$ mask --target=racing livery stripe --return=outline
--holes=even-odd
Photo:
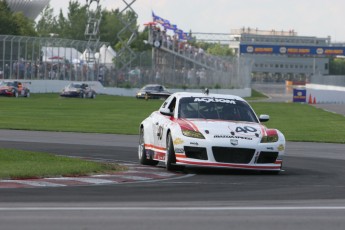
[[[233,168],[252,169],[277,169],[277,170],[281,168],[281,166],[280,164],[276,166],[263,166],[245,165],[241,165],[224,163],[220,163],[202,162],[196,162],[185,160],[176,159],[177,162],[192,165],[208,166],[219,167],[229,167]]]
[[[166,148],[161,147],[150,144],[145,144],[145,148],[148,149],[157,150],[162,151],[166,151]]]
[[[265,130],[266,130],[265,127],[266,126],[260,125],[262,136],[267,136],[267,134]]]
[[[177,122],[182,130],[187,130],[198,131],[198,128],[191,122],[185,119],[176,119],[175,121]]]
[[[192,127],[194,131],[198,132],[199,131],[196,125],[192,122],[188,120],[185,121]]]

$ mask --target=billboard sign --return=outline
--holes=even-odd
[[[287,55],[310,56],[318,56],[322,57],[327,56],[332,56],[345,55],[345,47],[341,47],[319,46],[295,46],[273,45],[249,45],[241,44],[240,47],[240,53],[243,54],[264,54],[283,55]]]

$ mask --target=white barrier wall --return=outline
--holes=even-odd
[[[339,103],[344,104],[345,102],[345,87],[341,87],[328,85],[310,84],[306,84],[306,89],[307,103],[310,97],[311,97],[313,102],[314,101],[314,97],[317,104],[328,103]]]
[[[30,89],[31,93],[60,93],[65,86],[70,83],[70,81],[56,80],[18,80],[28,84],[28,88]],[[98,94],[116,95],[121,96],[132,96],[134,97],[139,89],[137,88],[128,88],[104,87],[100,82],[96,81],[84,81],[93,87]],[[246,88],[244,89],[210,89],[210,93],[229,94],[238,96],[243,97],[251,97],[251,88]],[[181,89],[169,89],[170,92],[186,91],[191,92],[201,92],[201,89],[189,89],[185,90]]]

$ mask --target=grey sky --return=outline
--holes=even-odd
[[[338,41],[345,42],[345,15],[344,11],[345,7],[345,0],[137,0],[133,5],[133,9],[137,12],[140,25],[151,20],[151,11],[153,10],[155,14],[170,21],[186,32],[193,31],[193,32],[230,33],[230,29],[239,29],[243,27],[257,28],[260,30],[269,30],[284,31],[294,30],[298,35],[324,37],[331,36],[333,42]],[[101,0],[102,7],[109,9],[124,8],[126,4],[121,0]],[[51,6],[58,12],[59,8],[67,9],[69,0],[51,0]],[[79,0],[83,5],[86,0]],[[126,0],[127,3],[133,0]]]

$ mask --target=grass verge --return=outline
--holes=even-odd
[[[56,94],[35,94],[28,98],[10,98],[0,97],[0,103],[2,106],[0,124],[0,129],[36,130],[49,131],[83,132],[96,133],[127,134],[138,134],[138,127],[141,121],[159,108],[163,101],[161,100],[139,100],[133,97],[127,97],[100,95],[95,99],[65,98],[61,98]],[[250,102],[257,114],[269,114],[271,119],[266,125],[271,128],[277,128],[284,133],[288,141],[303,141],[320,142],[345,143],[345,117],[341,115],[332,113],[319,109],[307,104],[287,103],[255,102]]]
[[[70,157],[58,156],[46,153],[42,153],[10,149],[0,149],[0,179],[24,179],[50,177],[71,176],[78,176],[89,175],[99,173],[107,173],[119,171],[124,169],[123,167],[116,164],[93,162]]]
[[[141,121],[161,106],[163,100],[140,100],[130,97],[98,95],[97,99],[61,98],[56,94],[35,94],[28,98],[14,98],[0,97],[1,110],[0,129],[36,130],[49,131],[79,132],[124,134],[138,134],[138,127]],[[270,114],[271,120],[264,124],[271,128],[276,128],[283,132],[288,141],[326,142],[333,143],[345,143],[345,116],[328,112],[306,104],[253,102],[251,104],[257,114]],[[58,156],[48,154],[8,149],[0,149],[0,178],[28,178],[85,175],[121,170],[121,167],[115,164],[105,164]],[[259,92],[253,94],[253,98],[262,98]]]

